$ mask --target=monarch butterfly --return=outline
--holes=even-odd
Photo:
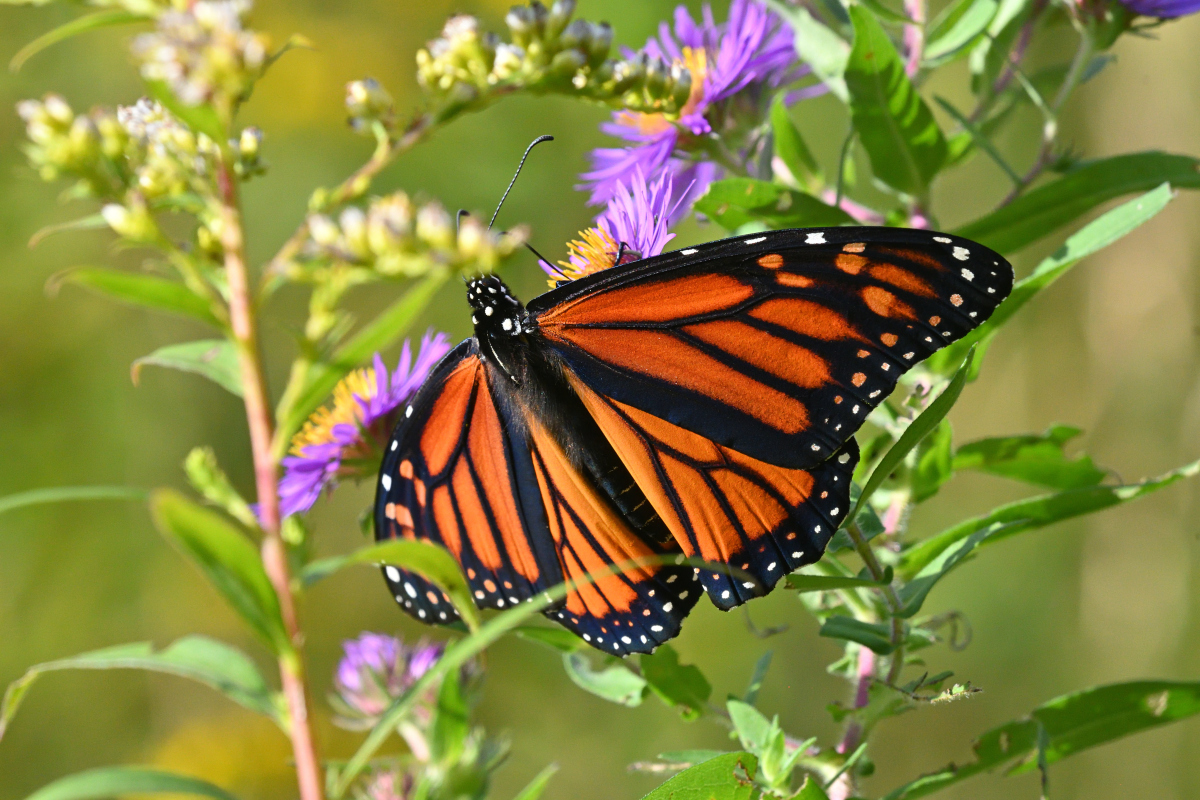
[[[442,544],[460,561],[479,607],[505,609],[568,579],[633,559],[652,564],[576,585],[560,606],[543,612],[604,652],[620,655],[650,651],[673,636],[703,593],[724,611],[767,593],[788,573],[818,560],[849,508],[850,479],[859,456],[854,433],[910,367],[983,323],[1012,289],[1013,269],[1002,257],[975,242],[931,231],[864,226],[758,232],[625,263],[559,285],[523,306],[496,275],[477,277],[466,285],[475,333],[444,357],[404,411],[382,463],[374,511],[377,539],[414,538]],[[425,622],[450,623],[458,618],[445,595],[417,575],[387,566],[384,579],[402,608]],[[734,568],[697,569],[672,553]]]

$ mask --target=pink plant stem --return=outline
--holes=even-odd
[[[222,202],[222,242],[229,295],[230,321],[237,348],[242,386],[253,457],[257,496],[264,535],[261,552],[265,571],[278,597],[285,629],[294,650],[279,656],[281,684],[288,711],[288,730],[291,739],[301,800],[323,800],[323,786],[319,761],[309,718],[303,664],[299,651],[302,642],[292,590],[286,551],[280,533],[280,514],[277,487],[277,463],[272,453],[273,423],[260,352],[254,306],[250,291],[236,178],[224,164],[218,175]]]
[[[884,223],[884,216],[867,207],[850,200],[843,198],[840,203],[839,207],[857,221],[861,223],[878,225]],[[833,204],[837,199],[835,190],[829,189],[822,192],[822,198],[826,203]]]
[[[925,15],[925,0],[905,0],[904,6],[906,13],[916,24],[906,25],[904,31],[904,42],[907,53],[907,59],[905,68],[906,74],[910,77],[914,76],[919,70],[923,59],[923,52],[925,37],[924,31]]]
[[[870,648],[862,647],[859,652],[857,668],[857,682],[855,687],[854,710],[865,708],[869,702],[869,691],[874,681],[876,661],[875,654]],[[835,748],[838,753],[848,757],[860,745],[863,732],[862,726],[856,719],[852,719],[847,726],[842,740]],[[827,790],[828,800],[845,800],[853,795],[855,789],[852,775],[847,771],[836,780]]]

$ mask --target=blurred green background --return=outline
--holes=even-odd
[[[112,254],[107,233],[59,235],[31,250],[26,243],[39,227],[89,212],[55,205],[58,188],[42,184],[23,163],[15,101],[55,89],[78,108],[135,101],[140,87],[124,47],[129,32],[101,32],[59,46],[0,79],[0,496],[34,487],[83,484],[182,485],[181,460],[194,444],[210,443],[243,490],[252,488],[242,409],[235,399],[197,377],[147,369],[137,387],[130,381],[129,362],[161,345],[207,334],[189,323],[111,304],[70,286],[56,295],[46,285],[58,269],[115,259],[136,266],[137,254]],[[961,609],[974,625],[975,641],[965,652],[930,651],[932,670],[950,669],[986,691],[967,701],[886,722],[871,749],[878,771],[865,788],[876,795],[921,772],[968,759],[971,737],[1054,696],[1085,685],[1141,677],[1200,678],[1200,547],[1197,539],[1200,484],[1191,481],[1100,516],[1020,537],[988,551],[937,589],[930,609]],[[1156,219],[1076,270],[1010,324],[952,416],[958,439],[1041,430],[1054,421],[1083,426],[1087,451],[1126,480],[1156,474],[1200,456],[1200,349],[1197,338],[1200,197],[1184,194]],[[111,644],[203,632],[260,652],[199,574],[164,545],[137,504],[91,503],[23,510],[0,518],[0,685],[17,678],[28,665]],[[341,108],[344,82],[370,74],[384,82],[402,110],[417,101],[413,54],[451,12],[470,12],[498,26],[507,1],[261,0],[253,19],[279,42],[300,31],[318,46],[283,58],[246,108],[245,121],[264,127],[270,172],[246,188],[251,255],[261,263],[296,225],[312,186],[337,182],[367,156],[370,145],[346,129]],[[155,764],[203,775],[248,799],[293,797],[286,743],[270,724],[200,688],[167,677],[123,673],[53,674],[38,684],[0,747],[0,800],[14,800],[65,773],[116,761]],[[562,765],[547,798],[635,798],[660,780],[627,772],[626,765],[664,750],[723,746],[724,732],[706,723],[686,724],[652,700],[629,711],[580,692],[565,676],[556,656],[531,643],[508,638],[490,651],[482,723],[514,744],[493,796],[509,797],[548,761]],[[559,141],[539,149],[509,201],[502,223],[530,222],[535,246],[553,257],[591,215],[573,186],[589,149],[601,144],[602,110],[559,99],[517,98],[455,123],[390,169],[376,188],[426,193],[453,207],[491,210],[526,142],[548,132]],[[1118,62],[1084,87],[1071,104],[1063,138],[1089,158],[1146,148],[1200,154],[1200,17],[1117,44]],[[716,696],[742,691],[757,657],[769,648],[777,654],[760,703],[795,735],[836,735],[824,706],[846,691],[823,667],[838,655],[793,597],[782,591],[749,606],[757,626],[791,624],[787,633],[764,642],[748,634],[744,617],[699,606],[676,646],[713,680]],[[1200,797],[1200,723],[1194,720],[1083,754],[1052,769],[1055,798]],[[373,574],[341,574],[316,588],[303,608],[321,736],[327,756],[346,756],[356,740],[332,727],[323,700],[342,640],[365,630],[429,634],[400,614]],[[996,478],[964,474],[915,515],[912,531],[923,536],[1026,491]],[[934,210],[948,228],[985,210],[1007,191],[1000,171],[981,158],[941,180]],[[355,518],[368,499],[368,487],[345,486],[311,516],[321,554],[346,551],[361,541]],[[580,15],[614,22],[619,42],[638,47],[675,5],[664,0],[581,0]],[[280,389],[304,296],[285,291],[269,307],[266,333],[272,382]],[[75,11],[0,7],[0,61]],[[846,130],[837,102],[822,98],[797,107],[794,116],[827,165]],[[984,776],[939,796],[949,798],[1037,797],[1036,776]],[[450,285],[420,321],[464,337],[468,318],[460,287]],[[1020,168],[1032,158],[1039,120],[1026,113],[1001,142]],[[508,268],[514,287],[528,299],[545,284],[530,257]],[[934,77],[932,89],[965,106],[965,73],[958,66]],[[397,290],[375,288],[353,299],[363,314],[383,306]],[[1069,57],[1065,33],[1058,53],[1052,35],[1033,60],[1049,64]],[[714,238],[719,232],[688,224],[676,244]],[[1043,242],[1017,260],[1022,272],[1057,242]]]

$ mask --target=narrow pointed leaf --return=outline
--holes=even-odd
[[[1064,451],[1065,444],[1082,433],[1078,428],[1054,424],[1045,434],[989,438],[968,443],[954,451],[953,466],[955,470],[973,469],[1054,489],[1063,490],[1098,485],[1105,479],[1107,472],[1096,467],[1088,455],[1081,455],[1073,459],[1068,458]]]
[[[456,561],[444,548],[433,543],[413,540],[390,540],[365,547],[350,554],[324,559],[308,564],[301,573],[301,579],[306,586],[311,585],[341,569],[352,564],[393,565],[420,574],[447,594],[460,616],[472,631],[477,629],[480,623],[478,611],[471,597],[470,589]]]
[[[948,420],[943,419],[929,436],[919,446],[917,460],[912,473],[912,502],[919,503],[935,495],[943,484],[953,476],[952,428]]]
[[[829,89],[831,93],[845,102],[849,96],[844,76],[851,46],[835,32],[812,16],[810,12],[802,6],[788,4],[780,0],[766,0],[768,6],[785,20],[793,31],[796,55],[811,67],[813,72]]]
[[[70,271],[61,277],[60,282],[79,285],[119,301],[194,318],[213,326],[220,327],[207,301],[196,295],[181,283],[151,275],[104,268],[80,268]]]
[[[767,745],[773,729],[771,722],[751,704],[734,699],[730,699],[727,703],[727,709],[735,731],[743,747],[752,752],[761,753]]]
[[[46,226],[37,231],[29,240],[28,246],[32,248],[37,246],[48,237],[60,233],[84,230],[93,230],[107,228],[108,224],[102,215],[97,213],[83,218]]]
[[[1162,184],[1153,190],[1105,213],[1074,234],[1053,254],[1042,261],[1030,275],[1017,281],[1010,295],[982,325],[960,340],[936,353],[924,362],[932,369],[945,373],[960,362],[969,348],[988,341],[1018,310],[1083,259],[1120,239],[1155,216],[1169,203],[1174,195],[1169,184]]]
[[[237,800],[234,796],[217,786],[197,778],[148,768],[119,766],[93,769],[59,779],[28,796],[25,800],[102,800],[133,793],[187,795],[211,798],[215,800]]]
[[[196,564],[217,590],[276,654],[291,653],[292,646],[284,628],[278,598],[263,568],[257,547],[243,533],[224,517],[192,502],[173,490],[164,489],[153,492],[150,503],[151,513],[159,530],[167,540]]]
[[[560,653],[571,653],[585,650],[588,646],[584,640],[575,634],[561,627],[547,627],[528,625],[515,629],[514,633],[520,638],[541,644]]]
[[[758,800],[763,794],[751,781],[757,772],[757,759],[752,754],[745,752],[734,752],[712,758],[687,769],[667,781],[656,789],[644,796],[643,800]]]
[[[872,473],[851,513],[845,518],[841,527],[845,527],[853,522],[858,512],[887,477],[902,463],[909,452],[920,443],[922,439],[936,428],[946,416],[956,402],[964,387],[974,359],[974,348],[972,348],[943,392],[909,425],[896,443],[883,457]]]
[[[47,672],[69,670],[139,669],[170,674],[194,680],[209,686],[244,707],[265,715],[282,724],[270,690],[254,662],[236,648],[206,637],[195,635],[180,639],[157,652],[149,642],[115,646],[33,666],[19,679],[8,686],[0,710],[0,739],[5,732],[25,696],[35,681]]]
[[[825,620],[819,632],[822,637],[852,641],[862,645],[881,655],[889,654],[896,648],[891,640],[891,629],[889,625],[878,623],[869,623],[843,615],[834,615]]]
[[[1185,719],[1200,713],[1200,682],[1152,681],[1134,681],[1086,689],[1054,699],[1036,708],[1029,717],[1002,725],[985,733],[974,743],[975,762],[960,766],[952,765],[944,770],[923,776],[887,794],[883,800],[912,800],[932,794],[977,774],[1022,759],[1009,773],[1023,773],[1037,768],[1038,733],[1039,727],[1046,733],[1045,762],[1050,764],[1086,749],[1111,742],[1129,735]]]
[[[743,698],[743,702],[752,705],[756,702],[757,697],[765,680],[766,675],[772,662],[773,655],[773,651],[767,651],[757,661],[749,684]]]
[[[83,33],[102,28],[147,21],[148,17],[142,14],[121,10],[107,10],[81,16],[42,35],[20,49],[12,58],[9,65],[11,71],[17,72],[28,59],[51,46]]]
[[[513,800],[538,800],[544,792],[550,780],[559,769],[558,765],[552,763],[539,772],[518,794],[514,796]]]
[[[773,134],[775,153],[784,163],[794,178],[802,182],[820,177],[820,168],[799,131],[790,118],[783,95],[776,97],[770,112],[770,118]]]
[[[1081,164],[1061,177],[1036,188],[986,216],[959,228],[955,233],[979,242],[1003,254],[1010,254],[1071,223],[1105,202],[1131,193],[1151,191],[1165,182],[1176,188],[1200,189],[1200,161],[1193,157],[1156,152],[1144,152],[1111,157]]]
[[[787,579],[789,587],[802,593],[808,592],[827,591],[849,588],[875,588],[888,585],[892,582],[892,572],[891,567],[886,567],[882,581],[878,581],[868,578],[815,575],[800,573],[789,575]]]
[[[17,509],[30,506],[55,503],[100,500],[145,500],[149,493],[145,490],[132,487],[112,486],[80,486],[78,487],[51,487],[31,490],[10,495],[0,498],[0,514]]]
[[[980,542],[1004,526],[998,523],[986,529],[977,531],[953,549],[948,548],[897,591],[902,606],[895,616],[903,618],[911,618],[919,612],[928,594],[937,583],[965,560]]]
[[[773,229],[796,227],[815,227],[853,224],[854,220],[843,210],[827,204],[811,195],[773,183],[749,178],[726,178],[712,183],[695,205],[696,209],[727,229],[733,231],[748,223],[759,222]]]
[[[1004,528],[980,544],[989,544],[1014,535],[1041,528],[1057,522],[1092,513],[1136,499],[1200,472],[1200,461],[1196,461],[1160,476],[1137,483],[1117,486],[1094,486],[1021,500],[999,507],[987,515],[966,520],[914,546],[903,554],[897,572],[902,578],[911,579],[954,544],[998,523],[1005,523]]]
[[[931,112],[905,73],[904,64],[887,34],[873,15],[857,4],[848,10],[855,30],[855,39],[845,71],[853,123],[863,147],[868,153],[875,176],[898,191],[915,196],[924,196],[930,182],[946,161],[948,151],[945,139]]]
[[[647,681],[619,662],[600,670],[594,670],[588,656],[581,653],[563,654],[563,663],[569,677],[576,685],[588,692],[611,702],[630,707],[637,707],[643,701],[647,687]]]
[[[165,346],[148,355],[134,361],[131,370],[132,381],[137,384],[142,367],[149,365],[171,368],[201,375],[213,381],[235,395],[241,397],[243,392],[241,381],[240,367],[234,346],[226,340],[198,340],[191,342]]]
[[[924,67],[929,68],[939,66],[961,55],[984,34],[999,8],[999,4],[994,0],[968,0],[960,15],[956,16],[950,24],[932,29],[924,53]]]

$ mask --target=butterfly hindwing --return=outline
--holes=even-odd
[[[799,470],[816,466],[834,455],[891,391],[902,373],[938,349],[957,340],[986,320],[1012,288],[1012,269],[1002,257],[975,243],[938,233],[900,229],[847,227],[818,230],[776,231],[737,237],[608,269],[555,289],[529,303],[541,336],[583,384],[599,394],[648,413],[755,459]]]
[[[595,393],[575,381],[576,390],[684,552],[717,566],[698,571],[702,584],[718,608],[729,609],[770,591],[784,575],[818,560],[849,508],[849,489],[859,450],[852,439],[835,456],[808,470],[787,469],[753,459],[640,410]]]
[[[394,433],[382,467],[375,509],[376,539],[411,538],[431,541],[449,549],[464,569],[477,605],[484,608],[505,608],[561,582],[557,557],[548,538],[540,494],[533,474],[527,438],[521,425],[498,404],[489,386],[488,370],[469,340],[447,355],[418,393]],[[418,576],[389,566],[384,572],[396,601],[418,619],[442,623],[458,619],[444,596]]]

